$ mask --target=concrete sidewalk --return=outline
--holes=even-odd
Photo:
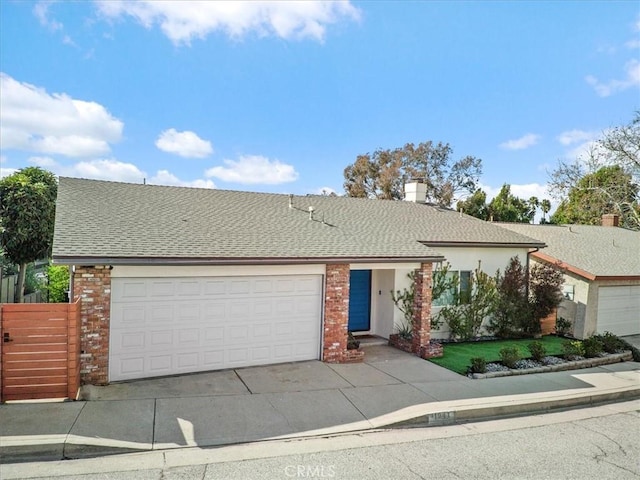
[[[0,463],[84,457],[136,451],[167,449],[192,446],[207,447],[271,439],[333,434],[406,425],[441,425],[500,416],[547,412],[552,410],[640,397],[640,363],[628,362],[588,369],[477,380],[468,379],[431,363],[386,346],[367,347],[366,364],[330,365],[315,361],[222,371],[109,385],[105,387],[84,387],[82,395],[88,401],[8,404],[0,406]]]

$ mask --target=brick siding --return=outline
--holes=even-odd
[[[431,302],[432,267],[432,263],[422,263],[420,269],[416,269],[415,282],[414,315],[412,338],[412,351],[422,358],[430,358],[438,354],[437,350],[430,343]]]
[[[323,360],[328,363],[341,363],[347,361],[357,361],[355,355],[350,355],[347,351],[349,307],[349,296],[350,266],[346,264],[326,264],[324,317]]]
[[[81,380],[83,384],[103,385],[108,383],[109,337],[111,286],[110,266],[76,266],[73,279],[74,293],[74,299],[80,298],[80,320],[81,324],[80,365]]]

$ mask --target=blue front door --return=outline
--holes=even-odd
[[[348,326],[348,331],[366,331],[370,330],[371,281],[371,270],[351,270],[350,275],[349,315]]]

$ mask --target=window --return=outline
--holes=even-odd
[[[568,300],[573,301],[574,300],[575,290],[575,285],[565,284],[563,286],[563,297]]]
[[[471,295],[471,271],[450,271],[446,273],[446,280],[453,280],[454,284],[452,288],[442,293],[439,298],[433,300],[432,306],[444,306],[454,304],[454,297],[456,293],[460,296],[460,303],[469,303]],[[439,271],[434,272],[434,276],[439,274]],[[458,281],[454,280],[456,277]]]

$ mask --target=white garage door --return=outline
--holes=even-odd
[[[113,278],[110,333],[109,375],[111,381],[302,360],[318,359],[320,354],[322,275],[285,275],[281,276],[154,278]]]
[[[623,286],[599,287],[598,304],[597,330],[600,334],[609,331],[617,335],[629,335],[640,334],[640,286]]]

